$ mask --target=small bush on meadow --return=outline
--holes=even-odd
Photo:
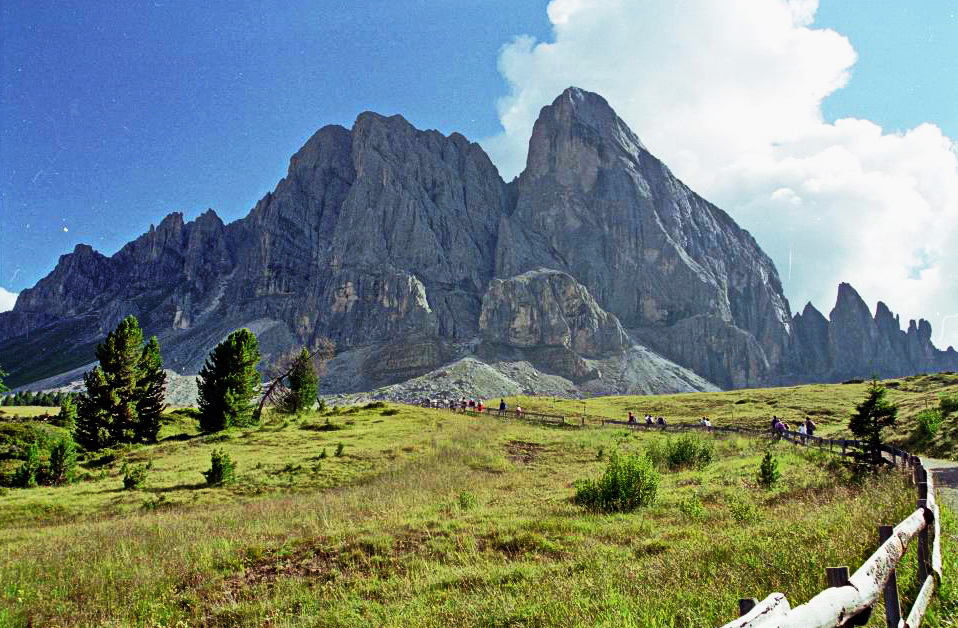
[[[924,442],[932,440],[937,433],[943,421],[943,413],[937,409],[927,409],[919,412],[916,416],[916,426],[914,435],[917,442]]]
[[[941,394],[939,397],[939,410],[942,416],[946,416],[957,411],[958,411],[958,395]]]
[[[700,498],[696,495],[692,495],[679,501],[679,510],[689,519],[695,521],[700,521],[706,518],[706,510]]]
[[[744,495],[735,495],[728,503],[729,511],[735,521],[740,524],[750,523],[759,519],[760,513],[758,507],[748,494]]]
[[[688,468],[697,469],[703,469],[715,460],[715,447],[713,441],[692,433],[688,433],[675,438],[669,438],[663,443],[659,441],[653,441],[646,450],[646,456],[652,463],[661,468],[666,467],[671,470],[676,470]]]
[[[393,416],[399,414],[399,410],[395,408],[390,408],[383,410],[380,414],[383,416]]]
[[[634,455],[623,458],[617,452],[613,452],[603,476],[596,480],[582,480],[575,483],[576,493],[573,499],[574,503],[602,512],[630,512],[641,506],[651,505],[655,500],[660,478],[659,474],[648,458]]]
[[[337,457],[341,457],[343,454],[345,445],[341,442],[337,444],[337,447],[334,455]]]
[[[202,472],[208,484],[212,486],[223,485],[233,482],[235,478],[235,474],[236,462],[224,451],[217,449],[212,452],[211,457],[211,467],[209,470]]]
[[[468,491],[460,491],[457,497],[457,501],[460,509],[464,511],[474,508],[477,502],[475,495]]]
[[[138,490],[144,488],[147,480],[149,471],[152,467],[152,462],[145,465],[130,465],[126,463],[123,464],[120,471],[123,475],[123,486],[124,490]]]

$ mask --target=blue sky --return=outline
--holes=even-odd
[[[925,123],[932,123],[948,138],[958,138],[958,24],[955,3],[938,0],[909,3],[894,1],[792,0],[795,24],[781,31],[783,40],[797,37],[787,65],[771,46],[732,51],[733,44],[682,28],[696,20],[669,13],[670,0],[599,1],[559,0],[551,4],[540,0],[289,2],[60,1],[6,0],[2,5],[2,65],[0,69],[0,288],[15,293],[34,284],[80,241],[109,255],[174,210],[192,218],[210,206],[228,221],[241,217],[284,175],[289,157],[317,128],[329,123],[349,126],[360,112],[400,113],[418,127],[460,132],[483,143],[508,177],[522,157],[529,115],[517,102],[534,111],[571,83],[602,92],[645,142],[690,184],[747,226],[777,263],[794,310],[810,298],[827,314],[839,279],[848,276],[872,304],[880,297],[906,316],[926,316],[937,326],[958,304],[928,296],[950,288],[950,267],[938,252],[951,244],[910,245],[916,262],[902,273],[914,277],[940,265],[934,284],[890,286],[890,295],[868,287],[868,259],[797,263],[814,233],[802,233],[803,224],[825,221],[845,203],[840,193],[816,197],[821,174],[810,165],[799,180],[774,186],[766,181],[771,171],[784,179],[796,174],[775,169],[824,139],[812,125],[802,137],[777,138],[773,126],[793,126],[786,118],[766,121],[771,130],[735,153],[715,153],[714,146],[728,144],[708,129],[735,127],[734,114],[702,130],[700,143],[666,132],[671,122],[648,112],[669,107],[665,101],[631,109],[642,93],[623,91],[631,75],[616,76],[621,69],[662,65],[655,50],[630,45],[626,28],[645,23],[668,49],[685,49],[693,59],[712,54],[716,47],[729,46],[729,58],[758,58],[768,49],[771,61],[721,77],[711,90],[729,94],[753,77],[809,74],[814,79],[781,89],[769,102],[802,100],[801,90],[826,91],[808,100],[827,124],[846,117],[867,121],[893,139],[863,148],[868,128],[829,129],[829,148],[851,151],[871,178],[874,169],[888,181],[912,176],[899,163],[929,161],[937,182],[952,172],[933,147],[935,137],[903,138],[896,157],[874,166],[868,152]],[[840,69],[808,52],[809,62],[793,65],[791,58],[806,53],[803,35],[833,28],[854,50],[843,88],[823,87]],[[733,25],[746,22],[755,32],[769,31],[758,18],[777,24],[786,0],[697,0],[702,12],[725,11]],[[759,185],[755,168],[708,174],[739,154],[764,154],[772,161]],[[692,93],[704,82],[691,66],[668,67],[668,89]],[[575,46],[588,41],[590,23],[609,41],[621,30],[624,43],[600,56]],[[949,213],[956,199],[928,183],[919,187],[933,225],[936,203]],[[778,202],[819,212],[789,217],[771,212]],[[728,97],[734,107],[765,96],[753,90]],[[703,120],[723,103],[719,97],[694,114]],[[769,157],[768,146],[793,146],[788,156]],[[550,56],[564,53],[576,61],[550,66]],[[837,36],[825,43],[847,54]],[[891,208],[881,221],[895,221]],[[835,154],[815,147],[815,156]],[[662,77],[641,75],[652,84]]]

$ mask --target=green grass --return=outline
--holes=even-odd
[[[611,452],[641,452],[664,436],[613,429],[568,430],[392,405],[399,413],[384,419],[381,406],[328,416],[341,430],[316,429],[327,417],[276,418],[259,427],[203,437],[185,413],[178,413],[163,427],[160,444],[119,451],[115,460],[86,470],[91,479],[68,487],[5,491],[0,512],[0,625],[67,625],[500,626],[716,626],[734,618],[738,598],[784,592],[795,606],[824,588],[824,566],[846,564],[855,569],[877,545],[877,524],[897,522],[914,509],[914,490],[896,471],[858,486],[824,454],[808,454],[784,442],[773,446],[783,478],[772,492],[758,488],[755,477],[767,443],[740,437],[716,438],[716,461],[700,470],[664,471],[656,504],[629,514],[597,515],[573,504],[574,481],[600,476]],[[237,460],[237,483],[223,488],[208,488],[202,475],[216,447]],[[153,462],[144,491],[122,491],[121,464]],[[899,573],[905,595],[914,595],[913,559]],[[345,447],[342,457],[332,455],[340,441]]]
[[[59,415],[60,407],[32,406],[6,406],[0,408],[0,420],[9,417],[16,417],[31,418],[46,415],[54,416]]]

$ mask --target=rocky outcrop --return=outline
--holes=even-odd
[[[0,360],[15,385],[38,380],[92,362],[94,345],[126,315],[136,315],[147,332],[160,336],[166,365],[184,373],[196,373],[210,349],[233,329],[247,326],[257,334],[266,360],[325,336],[340,350],[326,383],[338,390],[364,390],[415,377],[472,355],[494,364],[528,364],[537,374],[534,381],[557,381],[589,394],[753,386],[790,381],[958,368],[958,355],[933,348],[929,323],[920,320],[905,331],[883,304],[873,318],[852,288],[843,286],[829,321],[810,306],[792,320],[773,262],[729,216],[691,191],[654,157],[600,96],[571,87],[541,112],[532,135],[526,170],[507,185],[481,148],[460,135],[417,130],[401,117],[362,113],[351,129],[330,125],[319,130],[291,159],[286,176],[242,219],[226,225],[210,210],[189,223],[175,212],[109,258],[82,244],[33,288],[23,291],[13,311],[0,314]]]
[[[615,316],[603,311],[584,287],[567,274],[555,270],[539,269],[505,280],[496,279],[491,282],[483,300],[479,326],[483,341],[482,353],[487,356],[505,351],[526,358],[544,370],[551,371],[573,380],[593,379],[601,374],[586,363],[582,358],[598,358],[625,351],[631,343]]]

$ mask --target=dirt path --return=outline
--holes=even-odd
[[[921,460],[924,465],[933,475],[939,503],[946,506],[953,512],[958,513],[958,462],[931,458],[922,456]]]

